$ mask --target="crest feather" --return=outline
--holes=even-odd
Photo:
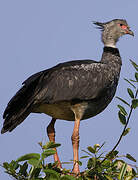
[[[98,21],[93,21],[93,24],[97,26],[96,28],[99,29],[104,30],[104,27],[105,23],[97,22]]]

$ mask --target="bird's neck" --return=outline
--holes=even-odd
[[[103,52],[101,60],[102,63],[111,64],[111,65],[114,64],[118,64],[120,67],[122,64],[122,62],[119,51],[117,48],[105,46],[103,50]]]
[[[111,47],[116,48],[116,44],[119,39],[119,38],[118,34],[114,32],[114,34],[112,31],[106,30],[104,32],[103,30],[102,37],[102,42],[103,42],[105,47]]]

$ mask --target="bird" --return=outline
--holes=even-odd
[[[47,133],[50,141],[55,143],[55,130],[54,126],[57,119],[61,120],[74,121],[74,125],[73,132],[71,137],[73,149],[73,166],[72,173],[76,174],[80,174],[79,163],[79,131],[80,121],[93,117],[100,113],[106,108],[113,98],[115,94],[117,88],[122,62],[118,48],[116,48],[116,44],[120,37],[127,34],[134,36],[133,32],[130,28],[126,20],[122,19],[114,19],[107,22],[93,22],[96,27],[101,30],[101,39],[104,45],[101,60],[97,61],[88,59],[82,60],[75,60],[61,63],[51,68],[44,70],[32,75],[22,83],[22,87],[17,92],[11,99],[8,104],[3,114],[4,123],[1,132],[2,134],[8,131],[10,132],[14,129],[20,124],[28,117],[30,113],[44,113],[52,117],[52,119],[47,128]],[[56,149],[55,148],[54,160],[58,162],[58,167],[61,168],[62,166]]]

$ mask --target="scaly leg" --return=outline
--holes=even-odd
[[[72,172],[76,174],[79,174],[80,173],[78,161],[79,161],[79,156],[78,152],[79,146],[79,133],[80,119],[76,118],[75,117],[75,122],[73,132],[71,139],[72,139],[73,151],[73,159],[74,161],[73,168]]]
[[[54,126],[56,121],[56,119],[52,118],[51,122],[50,123],[47,128],[47,133],[50,141],[55,142],[55,130]],[[56,148],[53,149],[56,150],[56,153],[54,155],[54,161],[58,161],[58,167],[61,168],[62,168],[61,163],[59,159]]]

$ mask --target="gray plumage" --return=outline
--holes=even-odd
[[[100,63],[92,60],[79,60],[62,63],[54,67],[40,72],[33,75],[23,82],[23,86],[15,95],[8,104],[3,116],[5,120],[1,133],[4,133],[8,131],[11,131],[22,122],[31,113],[44,113],[49,115],[56,119],[62,119],[71,121],[75,121],[75,117],[79,117],[81,119],[87,119],[96,115],[104,110],[111,101],[116,91],[122,63],[119,51],[115,46],[115,45],[121,35],[127,34],[134,35],[130,28],[125,20],[115,19],[117,20],[110,21],[106,23],[102,23],[96,22],[94,23],[102,29],[102,40],[105,46],[103,52],[102,57]]]

